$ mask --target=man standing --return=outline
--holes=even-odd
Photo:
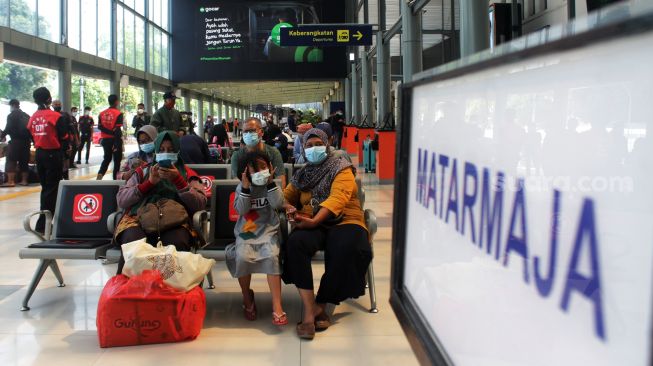
[[[289,129],[293,132],[297,132],[296,122],[295,117],[296,119],[296,112],[295,110],[291,110],[287,120]]]
[[[20,185],[24,186],[28,186],[28,164],[30,152],[30,142],[31,136],[27,126],[30,116],[21,110],[19,101],[13,98],[9,103],[11,112],[7,117],[7,122],[5,130],[1,134],[0,139],[4,140],[8,134],[11,138],[9,144],[5,168],[8,177],[7,182],[1,185],[1,187],[15,187],[16,169],[18,167],[21,174],[21,180]]]
[[[94,126],[94,121],[91,115],[91,108],[87,106],[84,110],[84,115],[79,119],[80,141],[76,164],[81,164],[81,156],[84,146],[86,146],[86,157],[85,164],[89,164],[89,159],[91,146],[93,138]]]
[[[62,110],[62,105],[61,101],[57,99],[52,101],[52,107],[55,112],[60,113],[63,119],[65,127],[65,137],[62,148],[63,153],[64,153],[62,170],[63,168],[63,179],[69,179],[69,170],[71,167],[69,158],[72,153],[71,149],[73,136],[73,123],[72,116],[68,113]]]
[[[211,139],[211,131],[214,125],[213,118],[211,115],[208,115],[206,120],[204,124],[204,137],[206,141],[210,144],[211,143],[210,139]]]
[[[71,150],[69,158],[69,164],[71,169],[76,169],[77,167],[75,164],[75,156],[80,144],[81,144],[80,139],[79,125],[77,120],[78,114],[78,107],[71,107],[70,126],[70,140]]]
[[[243,139],[245,146],[235,151],[231,158],[231,168],[233,177],[238,177],[238,169],[247,152],[258,150],[265,153],[270,159],[275,170],[274,174],[275,178],[281,178],[283,188],[286,184],[285,168],[282,157],[279,151],[273,146],[265,144],[263,140],[263,132],[261,120],[255,117],[249,117],[244,123],[242,127]]]
[[[174,108],[177,97],[171,92],[166,92],[164,95],[164,106],[155,112],[151,119],[151,125],[157,128],[158,132],[167,131],[178,131],[182,124],[182,120],[179,111]]]
[[[33,91],[33,97],[38,109],[30,119],[27,126],[30,132],[36,148],[36,163],[41,187],[40,200],[40,209],[49,211],[54,214],[56,204],[58,185],[62,178],[64,154],[62,149],[65,145],[67,130],[66,123],[60,113],[50,110],[49,106],[53,102],[48,88],[42,87]],[[45,215],[40,215],[35,230],[41,233],[45,233]]]
[[[235,118],[234,121],[233,133],[234,137],[238,137],[239,135],[239,122],[238,118]]]
[[[119,104],[119,100],[117,96],[112,94],[108,98],[109,108],[100,113],[98,122],[98,126],[101,132],[101,142],[104,152],[104,157],[97,176],[97,180],[101,180],[106,172],[113,158],[114,165],[113,168],[113,179],[115,180],[120,169],[120,165],[122,158],[122,139],[123,115],[118,108]]]
[[[139,103],[138,105],[137,113],[133,118],[132,123],[132,127],[133,127],[135,132],[133,133],[137,134],[141,127],[145,126],[150,124],[150,117],[145,111],[145,107],[143,103]]]

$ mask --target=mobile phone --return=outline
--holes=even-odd
[[[168,159],[166,159],[158,162],[159,166],[163,168],[171,168],[172,166],[172,161]]]

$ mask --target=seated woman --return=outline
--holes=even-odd
[[[245,318],[252,321],[257,319],[257,311],[253,292],[250,288],[251,276],[254,273],[266,273],[271,294],[273,307],[272,320],[273,325],[284,325],[288,323],[288,319],[282,307],[281,296],[281,279],[279,231],[280,224],[277,211],[283,207],[283,195],[281,190],[274,181],[274,169],[270,160],[265,153],[258,151],[248,152],[239,168],[241,183],[237,186],[234,207],[239,215],[234,230],[236,242],[227,246],[225,250],[226,264],[232,276],[238,279],[243,296],[243,306]]]
[[[157,136],[157,129],[153,126],[147,125],[140,128],[136,134],[139,150],[130,154],[123,163],[117,176],[117,180],[129,180],[137,168],[145,166],[152,163],[155,154],[154,141]]]
[[[119,189],[117,196],[118,207],[125,210],[125,214],[116,228],[115,239],[120,245],[141,239],[146,238],[148,243],[155,245],[160,240],[167,245],[174,245],[179,251],[189,251],[196,242],[196,235],[191,227],[190,222],[185,222],[174,228],[161,232],[145,232],[141,226],[137,213],[138,209],[149,203],[155,203],[163,199],[170,199],[182,204],[191,219],[194,213],[205,208],[207,200],[200,179],[194,171],[184,165],[183,159],[178,158],[179,148],[179,138],[173,131],[165,131],[158,134],[154,143],[156,153],[154,161],[149,166],[137,168],[126,184]],[[124,261],[122,256],[118,268],[118,273],[122,272]]]
[[[372,257],[372,253],[361,207],[354,175],[355,170],[350,162],[343,158],[336,157],[330,153],[327,136],[321,129],[313,128],[305,133],[303,138],[304,156],[308,162],[306,166],[295,173],[290,183],[283,192],[288,203],[286,207],[290,220],[295,219],[295,229],[287,240],[283,273],[284,282],[296,284],[304,306],[303,322],[297,325],[297,333],[300,338],[313,339],[316,330],[324,330],[330,326],[330,321],[325,312],[326,303],[338,304],[345,299],[363,296],[365,289],[365,276]],[[325,250],[325,270],[316,296],[314,295],[311,259],[318,250]]]

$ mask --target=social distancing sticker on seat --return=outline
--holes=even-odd
[[[207,197],[211,197],[212,193],[212,183],[215,178],[214,176],[200,176],[201,182],[204,188],[205,193]]]
[[[73,216],[73,222],[80,223],[95,223],[100,221],[102,216],[102,194],[77,194],[74,199]]]
[[[236,192],[232,192],[230,195],[229,202],[229,220],[233,222],[237,221],[239,217],[238,213],[234,207],[235,196]]]

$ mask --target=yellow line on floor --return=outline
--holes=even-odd
[[[41,186],[37,187],[32,187],[21,191],[8,193],[0,196],[0,201],[4,201],[36,193],[41,192]],[[76,177],[72,180],[87,180],[97,176],[97,174],[91,174],[87,175]],[[106,174],[112,173],[110,169]]]

